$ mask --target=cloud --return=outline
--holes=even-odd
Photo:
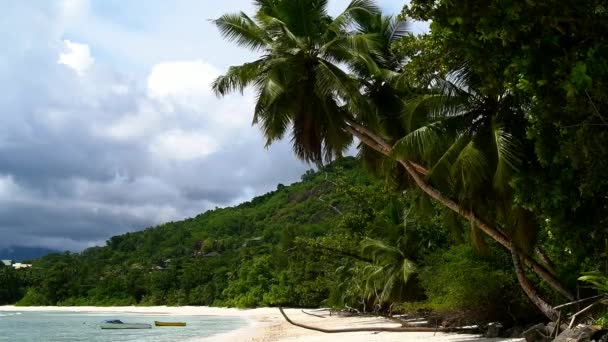
[[[114,0],[101,1],[63,0],[55,2],[8,2],[3,8],[4,20],[0,21],[0,40],[6,47],[0,62],[0,80],[5,86],[0,96],[0,186],[0,248],[13,245],[36,246],[75,250],[102,243],[111,236],[174,220],[187,218],[217,206],[233,205],[276,188],[277,183],[287,184],[297,180],[309,166],[295,160],[288,139],[266,149],[258,127],[250,127],[255,96],[250,93],[231,95],[218,100],[211,90],[209,84],[230,66],[252,60],[256,55],[223,40],[209,19],[240,10],[251,13],[251,0],[235,0],[223,6],[207,1],[177,0],[173,1],[149,0],[143,8],[140,4]],[[345,8],[348,0],[332,0],[336,8]]]
[[[169,98],[174,97],[182,100],[192,100],[211,96],[210,84],[221,73],[214,67],[199,59],[194,61],[181,61],[165,62],[154,65],[148,77],[147,81],[148,93],[153,98]]]
[[[162,160],[191,160],[204,157],[219,150],[219,145],[214,139],[207,135],[195,132],[188,132],[181,130],[172,130],[163,133],[157,137],[150,147],[151,152],[158,155],[158,158]]]
[[[91,55],[89,46],[85,44],[76,43],[66,39],[62,42],[64,42],[66,51],[59,55],[58,64],[62,64],[73,69],[78,75],[82,76],[87,69],[93,65],[94,61]]]
[[[13,198],[20,193],[19,188],[11,175],[0,175],[0,200],[7,200]]]
[[[165,36],[157,37],[151,33],[124,33],[125,28],[112,25],[119,48],[115,50],[108,40],[101,41],[86,31],[106,32],[107,21],[95,17],[94,3],[84,3],[67,10],[59,6],[39,7],[19,2],[7,7],[8,19],[0,23],[0,40],[10,44],[0,67],[0,81],[12,84],[0,94],[0,104],[4,113],[0,117],[0,248],[13,245],[34,246],[75,250],[102,243],[111,236],[174,220],[190,217],[217,206],[233,205],[275,188],[278,182],[287,183],[298,179],[307,166],[295,160],[287,141],[266,150],[258,127],[250,127],[253,95],[234,95],[218,100],[208,85],[227,66],[211,63],[222,60],[198,51],[196,57],[187,55],[163,57],[162,51],[174,43]],[[142,72],[130,70],[127,58],[114,54],[127,46],[138,49],[138,43],[129,41],[142,35],[155,40],[155,52],[141,50]],[[220,45],[221,39],[215,31],[210,43]],[[214,54],[235,56],[219,48]],[[88,23],[87,29],[80,28],[80,23]],[[172,21],[181,16],[171,14]],[[19,33],[18,39],[8,32]],[[172,22],[179,27],[180,20]]]

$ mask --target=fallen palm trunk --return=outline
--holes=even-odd
[[[282,307],[279,307],[279,310],[287,322],[295,326],[310,330],[326,333],[336,333],[359,332],[468,332],[472,333],[477,331],[477,328],[453,328],[439,327],[435,328],[431,327],[384,327],[362,328],[351,328],[329,329],[311,326],[294,322],[287,316]]]
[[[325,318],[327,317],[323,316],[307,312],[303,309],[302,310],[301,309],[302,313],[312,316],[320,318]]]

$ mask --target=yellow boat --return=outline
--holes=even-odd
[[[181,327],[186,326],[186,323],[184,322],[165,322],[155,321],[155,326],[164,327]]]

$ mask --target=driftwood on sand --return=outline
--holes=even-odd
[[[437,328],[429,327],[376,327],[354,328],[327,329],[303,324],[297,323],[293,321],[287,316],[282,307],[279,307],[280,312],[287,322],[291,324],[305,329],[317,331],[325,333],[335,333],[358,332],[472,332],[478,329],[474,328],[457,328],[435,327]]]
[[[606,299],[605,295],[598,295],[562,304],[555,307],[553,309],[558,311],[559,315],[556,324],[557,322],[556,337],[560,327],[561,321],[561,312],[563,308],[577,304],[580,304],[584,302],[593,301],[592,303],[576,313],[572,314],[570,324],[569,322],[568,328],[571,329],[579,316],[593,307],[597,304],[602,303],[606,304]]]

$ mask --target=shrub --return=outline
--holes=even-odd
[[[50,303],[47,298],[34,288],[29,288],[24,297],[15,304],[18,306],[35,306],[52,305],[55,303]]]
[[[452,247],[446,251],[435,252],[425,259],[425,266],[421,268],[419,278],[428,298],[427,303],[429,307],[442,313],[457,323],[466,323],[471,322],[480,323],[493,321],[511,322],[529,318],[521,316],[535,311],[531,310],[519,287],[514,274],[508,262],[508,256],[496,250],[494,258],[482,258],[477,255],[471,246],[467,244]]]

